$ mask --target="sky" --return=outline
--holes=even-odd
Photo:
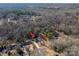
[[[79,3],[79,0],[0,0],[0,3]]]
[[[0,0],[0,8],[1,7],[10,7],[10,4],[6,5],[8,4],[1,4],[2,3],[79,3],[79,0]],[[22,6],[22,7],[26,5],[18,5],[14,4],[13,7],[19,6],[17,7]],[[11,5],[11,7],[12,7],[12,6]]]

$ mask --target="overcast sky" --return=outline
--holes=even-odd
[[[79,0],[0,0],[0,3],[79,3]]]

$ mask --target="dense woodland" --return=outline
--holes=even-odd
[[[51,46],[54,47],[55,51],[59,52],[57,53],[61,53],[61,52],[65,55],[79,55],[79,53],[75,53],[78,52],[79,52],[79,47],[78,49],[79,45],[78,47],[79,44],[75,42],[78,42],[79,40],[76,39],[77,37],[79,39],[78,35],[79,37],[79,8],[25,8],[23,9],[0,9],[0,48],[1,46],[0,51],[2,52],[1,48],[4,46],[8,46],[12,44],[12,43],[16,43],[18,46],[19,42],[21,44],[25,43],[26,40],[28,40],[27,35],[28,32],[33,31],[37,33],[44,33],[49,37],[51,42],[54,41],[55,41],[55,42],[51,44],[55,46]],[[60,43],[58,39],[58,41],[54,39],[55,37],[55,31],[61,32],[59,31],[61,31],[65,33],[65,35],[70,36],[76,37],[75,38],[75,39],[71,39],[67,40],[65,38],[65,42],[62,42],[62,39]],[[17,38],[19,39],[16,39]]]

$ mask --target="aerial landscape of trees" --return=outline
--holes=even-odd
[[[50,39],[51,44],[52,42],[51,46],[58,54],[59,52],[59,56],[62,52],[63,55],[79,55],[79,45],[78,47],[79,43],[78,43],[79,41],[79,8],[26,8],[22,9],[0,9],[0,56],[2,51],[3,54],[4,52],[2,50],[4,46],[6,50],[7,47],[9,51],[9,49],[10,49],[11,46],[9,46],[13,44],[17,46],[16,48],[17,53],[15,54],[23,55],[23,51],[21,51],[20,47],[18,47],[19,44],[26,44],[26,42],[28,39],[27,35],[30,31],[34,31],[36,33],[45,33]],[[67,34],[68,38],[64,38],[63,40],[63,38],[59,40],[55,38],[55,33],[56,31],[61,32],[63,32],[66,36]],[[9,53],[8,55],[10,55],[10,53],[8,50],[8,52],[5,53]],[[68,37],[75,37],[71,39],[71,38]],[[21,52],[22,54],[19,53]]]

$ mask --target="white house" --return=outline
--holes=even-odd
[[[17,21],[16,20],[12,20],[9,18],[8,17],[8,22],[9,22],[17,24]]]

